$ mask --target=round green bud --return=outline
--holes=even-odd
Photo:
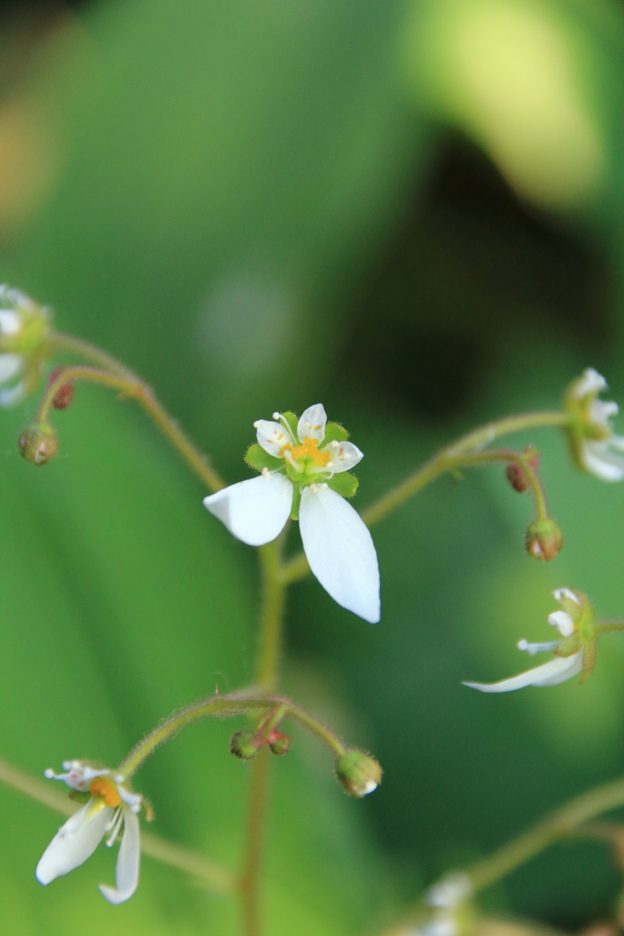
[[[289,736],[281,732],[274,730],[269,736],[268,741],[271,752],[277,756],[282,756],[287,754],[290,748],[291,740]]]
[[[377,788],[381,782],[382,776],[382,769],[378,762],[370,755],[357,749],[351,749],[346,751],[336,759],[335,769],[338,779],[347,793],[353,797],[360,798],[369,794]]]
[[[48,423],[33,423],[21,433],[18,444],[22,456],[28,461],[37,466],[47,464],[58,452],[58,440],[54,430]]]
[[[526,551],[534,558],[549,561],[555,558],[559,553],[563,545],[563,535],[557,523],[549,518],[533,521],[527,530],[526,543]]]
[[[232,736],[230,744],[230,750],[233,755],[241,759],[248,760],[253,759],[258,752],[258,747],[256,735],[253,731],[238,731]]]

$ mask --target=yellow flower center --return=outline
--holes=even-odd
[[[300,445],[284,447],[290,449],[292,457],[295,461],[306,459],[312,460],[317,467],[324,467],[330,462],[330,453],[327,451],[320,451],[318,447],[318,440],[307,436]]]
[[[108,777],[96,777],[91,783],[89,789],[92,796],[101,798],[107,806],[115,808],[121,806],[121,799],[116,784]]]

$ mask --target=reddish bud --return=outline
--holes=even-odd
[[[268,736],[267,741],[273,754],[277,756],[282,756],[287,754],[289,750],[291,741],[289,736],[274,729]]]
[[[72,402],[74,395],[74,387],[71,382],[67,382],[59,387],[54,396],[52,403],[53,407],[57,409],[66,409]],[[63,372],[64,368],[60,367],[54,369],[51,373],[48,379],[48,388],[52,385]]]
[[[520,462],[513,461],[506,467],[506,476],[512,488],[519,493],[523,493],[528,489],[529,483],[526,472]],[[539,467],[539,457],[536,449],[531,447],[526,449],[524,453],[524,457],[529,466],[536,472]]]

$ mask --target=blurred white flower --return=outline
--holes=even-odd
[[[598,398],[599,394],[607,389],[607,381],[595,370],[590,368],[585,370],[579,378],[571,384],[566,395],[566,407],[573,417],[569,430],[569,438],[574,460],[579,467],[603,480],[612,482],[624,480],[624,437],[614,434],[610,421],[618,414],[618,405],[612,401],[603,401]]]
[[[0,407],[8,407],[19,402],[34,388],[39,376],[42,350],[49,319],[48,310],[36,303],[19,290],[0,284]]]
[[[593,664],[593,652],[595,637],[592,625],[593,613],[591,607],[585,598],[578,593],[565,587],[554,591],[554,596],[562,607],[548,616],[548,622],[560,633],[560,639],[543,643],[531,643],[523,639],[518,642],[518,648],[532,655],[542,652],[554,653],[553,658],[546,663],[512,677],[493,683],[463,682],[466,686],[488,693],[506,692],[532,685],[537,686],[553,686],[563,682],[586,670],[588,663]],[[583,639],[580,633],[581,618],[587,633]],[[588,659],[584,658],[589,653]]]
[[[323,404],[315,404],[304,411],[295,427],[287,414],[274,413],[272,421],[259,420],[254,423],[258,444],[269,459],[271,467],[262,467],[260,476],[230,486],[204,499],[205,507],[223,522],[232,534],[249,545],[259,546],[274,540],[284,527],[294,508],[298,515],[304,550],[312,572],[323,587],[337,603],[368,621],[375,622],[380,619],[379,572],[375,549],[368,529],[357,513],[332,485],[338,486],[335,476],[350,470],[363,458],[362,452],[350,442],[333,438],[326,442],[327,418]]]
[[[139,876],[140,836],[138,815],[144,802],[142,796],[127,789],[122,779],[106,768],[98,768],[79,760],[63,762],[64,773],[56,774],[50,769],[45,771],[46,778],[63,781],[72,789],[89,797],[85,803],[59,830],[45,851],[37,866],[36,877],[44,885],[78,867],[93,853],[101,840],[106,837],[106,845],[111,846],[121,838],[116,867],[116,886],[99,885],[100,892],[111,904],[119,904],[129,899],[137,888]]]

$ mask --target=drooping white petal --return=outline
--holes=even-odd
[[[254,546],[262,545],[276,538],[286,523],[291,510],[293,494],[293,485],[283,474],[266,472],[255,478],[234,484],[204,499],[204,506],[215,516],[220,519],[232,534],[247,544]]]
[[[575,626],[571,617],[567,612],[560,610],[548,614],[548,622],[559,631],[562,637],[566,637],[571,636],[574,632]]]
[[[13,379],[18,375],[22,367],[22,359],[19,355],[12,353],[0,353],[0,383],[4,383]]]
[[[581,454],[585,469],[602,480],[613,482],[624,480],[624,457],[609,450],[608,441],[601,442],[585,442],[582,447]]]
[[[83,863],[94,851],[104,835],[109,821],[115,810],[91,799],[63,825],[45,851],[36,868],[36,876],[40,883],[46,885],[59,876],[65,875]]]
[[[319,403],[311,406],[304,410],[298,422],[297,433],[299,441],[303,442],[305,438],[311,438],[321,442],[324,438],[327,419],[326,413],[323,405]]]
[[[487,693],[497,693],[511,691],[532,685],[541,687],[556,685],[571,678],[581,671],[583,662],[582,651],[567,657],[556,656],[546,663],[512,677],[493,683],[462,682],[466,686]]]
[[[116,888],[105,885],[99,885],[100,892],[111,904],[119,904],[129,899],[137,889],[139,878],[140,848],[140,833],[138,816],[129,808],[124,808],[124,830],[116,865]]]
[[[338,494],[323,484],[305,487],[302,493],[299,520],[304,550],[312,572],[324,588],[337,603],[368,621],[374,623],[380,619],[379,574],[377,558],[372,539],[368,529],[356,511]]]
[[[336,473],[347,471],[351,469],[360,462],[363,457],[363,453],[353,444],[349,442],[344,442],[340,443],[336,441],[321,449],[325,451],[329,450],[331,458],[330,467]]]
[[[254,422],[258,444],[268,453],[276,457],[284,457],[284,446],[288,445],[292,445],[295,441],[284,425],[274,421],[264,420],[258,420]]]

